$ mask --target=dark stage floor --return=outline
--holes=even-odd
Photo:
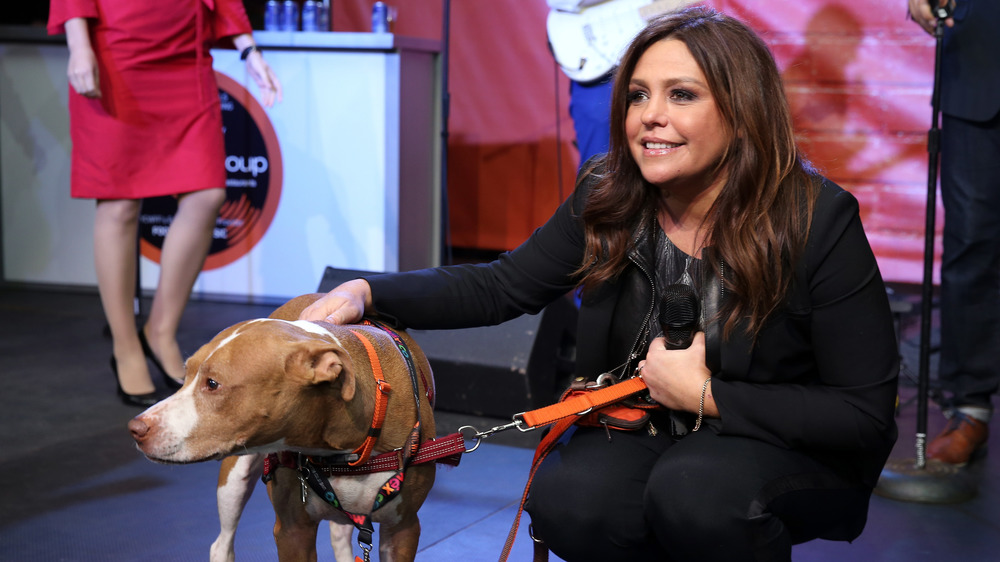
[[[96,294],[0,288],[0,423],[0,474],[4,475],[0,497],[0,560],[33,561],[205,560],[218,529],[214,491],[218,466],[214,462],[185,466],[164,466],[149,462],[137,452],[124,426],[138,410],[119,403],[108,364],[111,343],[103,336],[104,322]],[[852,544],[817,541],[794,547],[796,561],[939,561],[1000,559],[1000,461],[987,455],[962,475],[979,483],[978,497],[959,504],[931,505],[873,498],[867,531]],[[418,560],[496,560],[503,546],[527,475],[536,435],[513,432],[491,440],[464,458],[460,467],[440,470],[437,483],[421,513],[423,531]],[[181,346],[189,354],[222,329],[241,320],[268,315],[273,306],[194,301],[183,319]],[[904,400],[899,419],[901,437],[894,458],[913,458],[916,406],[906,400],[915,394],[919,324],[916,309],[901,318],[901,350],[905,364],[899,392]],[[245,513],[236,542],[237,560],[275,560],[276,554],[271,535],[273,515],[260,485]],[[439,432],[449,433],[468,423],[483,430],[504,421],[450,412],[438,412]],[[511,560],[531,560],[525,523]],[[943,420],[933,403],[929,413],[930,434],[936,433]],[[318,541],[321,560],[333,560],[324,531]],[[994,421],[993,447],[1000,446],[1000,434]]]

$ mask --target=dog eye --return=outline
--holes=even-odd
[[[213,379],[210,378],[206,380],[206,385],[209,389],[213,391],[218,389],[219,385],[219,383]]]

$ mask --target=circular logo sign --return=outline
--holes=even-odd
[[[280,199],[283,174],[281,156],[276,134],[264,110],[248,90],[226,75],[216,72],[225,138],[226,199],[216,220],[211,246],[203,270],[210,270],[223,267],[248,254],[263,237],[272,222]],[[139,224],[140,248],[143,256],[159,264],[164,238],[177,210],[177,199],[173,195],[144,199]]]

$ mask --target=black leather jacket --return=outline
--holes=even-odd
[[[898,354],[886,290],[860,221],[856,198],[825,179],[816,202],[809,240],[783,308],[770,316],[754,342],[739,332],[724,341],[717,334],[705,333],[710,342],[707,361],[714,372],[713,395],[721,415],[710,427],[721,434],[743,435],[808,453],[856,483],[873,488],[896,437],[894,415]],[[420,329],[447,329],[497,324],[525,313],[535,313],[575,287],[571,274],[583,260],[583,230],[577,212],[593,182],[586,177],[574,194],[525,243],[488,264],[464,265],[369,277],[376,309],[407,326]],[[582,300],[577,329],[577,372],[591,379],[607,371],[630,372],[630,363],[645,354],[643,332],[654,297],[653,282],[640,245],[621,276]],[[703,289],[704,300],[721,298],[721,283],[714,279],[715,290]]]

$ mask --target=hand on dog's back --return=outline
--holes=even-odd
[[[367,314],[374,314],[370,285],[363,279],[356,279],[339,285],[315,302],[306,307],[299,315],[299,320],[322,321],[340,325],[357,323]]]

